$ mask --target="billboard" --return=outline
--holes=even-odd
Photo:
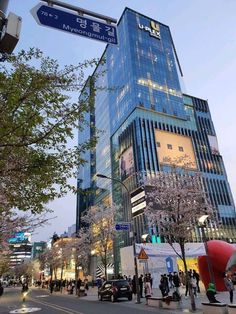
[[[143,213],[147,205],[151,202],[153,202],[153,200],[150,194],[154,189],[155,191],[155,187],[149,185],[145,185],[136,189],[130,193],[131,201],[131,207],[132,217],[138,216],[139,215]],[[160,207],[158,204],[153,204],[153,205],[157,211],[158,209],[159,211]]]
[[[131,208],[132,216],[134,217],[138,215],[143,213],[147,203],[146,202],[146,192],[144,188],[143,187],[139,187],[139,188],[135,190],[130,193],[131,201]]]
[[[158,159],[160,164],[167,165],[171,165],[178,159],[178,166],[183,167],[187,167],[193,169],[197,169],[197,165],[194,150],[192,141],[191,137],[173,133],[165,131],[155,130],[155,138],[156,142],[157,152]]]
[[[16,233],[15,233],[14,237],[11,238],[7,241],[11,244],[19,243],[23,243],[30,242],[31,238],[31,234],[30,233],[22,232],[18,232]]]
[[[128,177],[135,172],[133,149],[131,145],[130,147],[123,152],[120,157],[119,164],[121,179],[122,181],[126,179]]]

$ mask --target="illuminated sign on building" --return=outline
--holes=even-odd
[[[143,30],[149,32],[149,35],[158,39],[161,39],[160,32],[160,27],[158,23],[153,21],[150,21],[150,27],[144,25],[139,23],[138,27]]]
[[[138,215],[144,212],[144,210],[146,206],[146,194],[144,189],[142,188],[144,187],[141,187],[135,190],[136,191],[131,192],[130,197],[131,195],[131,201],[132,215],[133,217]]]
[[[22,232],[19,232],[15,233],[14,237],[9,239],[8,242],[12,244],[17,243],[27,242],[31,240],[30,237],[31,239],[31,235],[30,233]]]

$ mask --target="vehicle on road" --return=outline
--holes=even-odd
[[[101,302],[104,299],[109,299],[113,302],[120,298],[128,298],[129,301],[133,300],[132,299],[132,291],[130,286],[127,280],[122,279],[119,279],[115,280],[109,280],[104,282],[101,288],[99,288],[98,293],[98,298]]]

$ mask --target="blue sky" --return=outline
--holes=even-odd
[[[236,200],[236,173],[234,136],[236,136],[236,122],[235,118],[236,110],[236,16],[236,0],[161,0],[108,0],[104,1],[90,0],[60,0],[62,1],[92,11],[119,19],[125,7],[129,7],[152,18],[170,26],[177,52],[183,72],[186,92],[191,95],[208,100],[219,143],[220,150],[223,157],[234,197]],[[104,43],[40,26],[35,21],[29,11],[40,1],[32,0],[10,0],[8,10],[22,17],[23,22],[20,40],[15,51],[32,47],[38,47],[47,55],[58,60],[62,64],[75,64],[86,59],[100,57],[105,47]],[[33,239],[46,240],[55,231],[60,234],[75,222],[75,210],[76,198],[72,194],[65,198],[55,201],[48,206],[54,210],[57,217],[50,226],[37,230]]]

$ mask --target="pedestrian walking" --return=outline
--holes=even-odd
[[[53,281],[51,279],[49,286],[51,295],[53,293],[54,285]]]
[[[233,295],[234,285],[232,281],[231,276],[229,274],[225,274],[224,279],[224,283],[226,288],[229,292],[230,298],[230,303],[233,303]]]
[[[196,272],[196,270],[193,270],[193,275],[196,279],[197,283],[197,293],[200,293],[200,286],[199,285],[200,277],[199,273]]]
[[[151,289],[152,289],[153,283],[153,279],[151,275],[151,273],[149,273],[148,276],[150,280]]]
[[[190,278],[190,284],[192,287],[194,296],[197,297],[197,279],[192,275]]]
[[[168,282],[166,282],[165,278],[164,280],[164,275],[161,275],[159,287],[160,291],[161,291],[162,297],[164,297],[168,296],[169,289],[168,288]]]
[[[177,272],[174,272],[173,278],[173,282],[175,289],[175,290],[178,294],[180,297],[180,293],[179,289],[181,284],[180,278]]]
[[[102,279],[101,276],[99,276],[96,281],[96,286],[97,284],[98,289],[101,288],[103,281],[102,283]],[[80,279],[80,285],[81,287],[82,280],[79,278],[78,282]]]
[[[82,280],[79,278],[77,281],[76,286],[77,284],[77,295],[79,291],[82,283]]]
[[[165,285],[167,293],[168,296],[170,290],[169,288],[169,285],[168,278],[166,274],[165,275],[164,273],[163,278]]]
[[[128,279],[129,284],[131,284],[132,280],[131,275],[129,275],[127,281]]]
[[[72,290],[72,285],[70,282],[67,287],[67,290],[68,294],[72,294],[73,293]]]
[[[185,276],[185,299],[189,298],[188,297],[189,294],[190,296],[189,286],[190,284],[191,274],[188,270],[188,274],[189,275]]]
[[[89,290],[88,279],[85,279],[84,281],[85,289],[88,291]]]
[[[170,290],[172,288],[174,288],[173,277],[172,273],[170,271],[168,275],[169,286]]]
[[[0,297],[3,295],[4,289],[1,282],[0,283]]]
[[[137,292],[136,287],[136,278],[134,274],[132,281],[132,292],[135,296]]]
[[[139,290],[140,294],[140,298],[143,298],[143,277],[142,273],[138,279],[139,287],[139,288],[140,292]]]
[[[146,304],[148,304],[148,298],[152,296],[152,290],[149,276],[147,275],[145,275],[145,280],[144,291],[146,300]]]

